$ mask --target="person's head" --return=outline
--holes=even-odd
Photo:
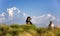
[[[30,21],[31,19],[30,15],[29,17],[28,15],[27,20]]]
[[[52,21],[50,21],[50,24],[52,24]]]

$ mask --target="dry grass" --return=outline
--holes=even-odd
[[[40,27],[38,28],[37,26],[33,25],[20,25],[15,24],[11,25],[0,25],[0,36],[60,36],[60,28],[56,28],[56,27],[52,29],[48,28]]]

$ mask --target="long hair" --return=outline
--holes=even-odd
[[[31,20],[30,22],[31,18],[29,15],[26,20],[26,24],[28,24],[29,21],[30,23],[31,24],[32,24]],[[30,21],[29,19],[30,17]]]
[[[31,17],[29,15],[26,20],[28,20],[30,18],[31,20]]]

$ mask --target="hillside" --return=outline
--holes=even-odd
[[[38,27],[34,25],[23,25],[13,24],[11,25],[0,25],[0,36],[60,36],[60,28],[54,28],[52,29],[47,27],[47,28],[42,27]]]

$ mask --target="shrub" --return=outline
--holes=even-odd
[[[39,27],[39,28],[34,25],[27,24],[25,25],[11,24],[13,25],[0,25],[0,36],[60,36],[60,29],[54,28],[56,29],[51,30],[43,27]]]
[[[22,29],[23,27],[26,32],[28,29],[31,29],[35,30],[36,28],[36,26],[35,25],[31,25],[27,24],[28,25],[21,25]]]
[[[10,27],[15,28],[20,28],[20,25],[16,24],[12,24],[11,26],[10,24]]]

